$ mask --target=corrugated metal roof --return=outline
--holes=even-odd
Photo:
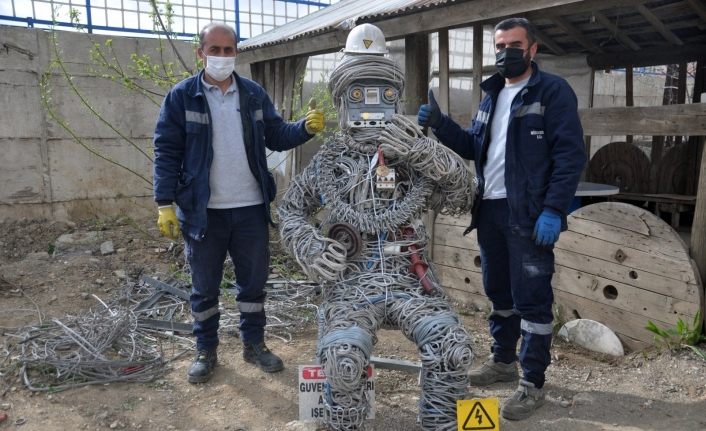
[[[239,50],[244,51],[252,50],[261,47],[280,43],[304,37],[323,33],[338,28],[349,29],[362,20],[378,17],[403,14],[422,9],[430,9],[443,4],[457,2],[455,0],[343,0],[332,5],[267,32],[251,38],[239,44]]]

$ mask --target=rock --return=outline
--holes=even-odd
[[[118,253],[125,253],[127,251],[126,248],[119,248],[115,251]]]
[[[296,421],[297,420],[289,422],[285,425],[285,429],[289,431],[316,431],[318,428],[318,424],[315,422],[310,422]]]
[[[595,400],[595,398],[592,394],[585,392],[580,392],[582,393],[577,393],[573,398],[573,404],[576,405],[590,405],[594,404]]]
[[[109,240],[104,242],[100,245],[100,251],[102,255],[109,255],[115,253],[113,242]]]
[[[568,407],[571,405],[571,402],[566,400],[561,400],[559,404],[563,407],[567,408]]]
[[[589,350],[614,356],[624,356],[624,350],[621,342],[611,329],[599,322],[587,319],[577,319],[565,323],[559,331],[558,335],[567,341],[574,343]]]
[[[99,243],[99,233],[95,231],[91,231],[87,232],[81,232],[67,233],[60,236],[54,243],[54,255],[59,255],[61,254],[90,252]]]
[[[53,296],[49,299],[48,303],[51,304],[57,301],[58,299],[58,297],[57,296]]]
[[[102,411],[97,417],[97,419],[102,420],[106,419],[108,416],[108,415],[107,411]]]
[[[33,252],[35,253],[30,253],[26,255],[24,260],[48,260],[50,257],[49,253],[45,252]]]
[[[88,300],[90,298],[90,294],[85,292],[83,292],[82,291],[81,296],[83,300]]]
[[[100,279],[96,279],[95,282],[98,285],[102,285],[104,284],[104,280],[103,280],[99,278]]]
[[[115,421],[111,423],[109,427],[111,428],[109,429],[116,429],[118,426],[118,421]]]
[[[125,270],[116,270],[112,272],[120,279],[125,279],[127,278],[127,274]]]

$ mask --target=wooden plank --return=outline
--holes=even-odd
[[[473,27],[473,51],[472,56],[473,66],[471,102],[471,117],[473,118],[477,113],[482,96],[482,91],[480,86],[483,78],[482,72],[483,66],[483,43],[484,33],[482,24],[475,24]]]
[[[614,227],[623,229],[645,235],[650,235],[650,227],[644,219],[637,217],[632,217],[636,211],[646,212],[632,205],[620,203],[603,203],[600,207],[591,205],[578,209],[572,213],[569,222],[572,223],[575,218],[589,220]]]
[[[634,87],[633,80],[633,70],[632,66],[626,68],[626,82],[625,86],[626,94],[626,106],[629,107],[634,106],[634,102],[633,91]],[[626,142],[631,143],[633,142],[633,135],[626,135]]]
[[[628,36],[621,31],[611,20],[600,11],[597,10],[592,12],[593,15],[597,20],[600,23],[605,27],[624,45],[628,48],[634,51],[638,51],[641,47],[636,43]]]
[[[446,286],[466,292],[484,295],[484,291],[482,281],[482,276],[479,272],[467,271],[462,269],[444,266],[439,264],[435,268],[435,272],[441,281],[441,285]]]
[[[442,112],[449,113],[450,102],[449,83],[449,38],[448,29],[443,29],[438,32],[439,48],[439,90],[438,101]]]
[[[685,260],[689,257],[687,251],[677,233],[673,231],[671,235],[660,237],[658,231],[658,227],[650,225],[655,230],[655,234],[646,236],[632,231],[613,226],[577,218],[572,218],[569,223],[569,232],[581,234],[604,241],[607,246],[619,246],[627,252],[630,249],[638,250],[647,253],[651,253],[657,256],[661,256],[668,260]],[[665,224],[664,230],[670,227]]]
[[[689,283],[695,283],[694,275],[684,260],[669,257],[626,247],[623,243],[596,242],[593,237],[570,231],[566,231],[561,234],[555,250],[567,250],[587,255],[610,262],[618,262],[616,255],[621,256],[625,265],[646,272],[654,274],[660,274],[668,278]]]
[[[434,245],[434,257],[433,261],[435,265],[443,265],[449,267],[456,268],[479,273],[481,272],[481,267],[480,254],[479,250],[461,248],[457,247],[438,245]]]
[[[285,120],[288,121],[292,119],[292,109],[293,93],[296,77],[294,68],[296,60],[295,58],[288,58],[284,60],[284,72],[283,77],[284,81],[283,86],[283,100],[282,115]]]
[[[607,326],[616,333],[625,346],[632,350],[641,350],[652,345],[653,334],[645,328],[647,321],[641,316],[613,307],[583,298],[555,289],[555,305],[561,307],[564,319],[569,320],[576,318],[584,318],[599,321]],[[663,322],[654,322],[666,326],[672,326]]]
[[[491,303],[483,291],[481,273],[465,272],[461,270],[449,269],[443,267],[437,266],[437,273],[441,282],[442,286],[449,297],[456,301],[466,305],[473,305],[478,308],[491,310]]]
[[[492,308],[492,304],[488,298],[484,295],[475,294],[452,288],[444,287],[446,294],[454,301],[462,304],[465,306],[472,306],[473,308],[490,311]]]
[[[413,35],[405,38],[405,77],[406,84],[404,90],[404,114],[410,114],[417,113],[421,103],[426,103],[428,96],[429,68],[429,37],[426,35]]]
[[[706,104],[687,104],[683,105],[653,106],[647,107],[624,107],[580,109],[579,113],[584,130],[584,134],[595,136],[627,135],[650,135],[657,136],[690,135],[706,135]]]
[[[691,253],[700,274],[702,280],[706,280],[706,151],[702,151],[700,163],[700,171],[697,190],[697,196],[692,226],[691,239]]]
[[[554,42],[552,38],[543,32],[536,28],[535,29],[535,33],[540,44],[545,46],[551,50],[555,55],[565,55],[566,51],[560,47],[557,43]]]
[[[274,92],[269,94],[272,97],[275,109],[277,110],[280,115],[282,115],[284,111],[284,91],[285,67],[286,59],[281,59],[273,61],[274,71]]]
[[[477,243],[475,235],[471,237],[470,235],[462,236],[464,228],[457,226],[452,226],[436,224],[435,227],[434,244],[449,246],[468,249],[473,249],[477,248]]]
[[[668,41],[676,45],[682,45],[684,44],[672,31],[668,29],[656,15],[645,6],[643,4],[639,4],[635,7],[641,15]]]
[[[649,66],[678,63],[684,61],[690,62],[706,58],[706,50],[702,44],[690,44],[679,47],[673,46],[664,46],[642,49],[638,51],[625,50],[625,51],[597,54],[590,54],[587,58],[588,65],[597,70],[624,67],[631,65],[635,67]]]
[[[594,53],[602,53],[603,51],[590,40],[573,24],[563,17],[557,16],[551,19],[556,25],[569,35],[576,41],[590,51]]]
[[[627,230],[612,226],[576,218],[571,218],[568,232],[581,234],[604,241],[606,246],[618,246],[626,253],[632,249],[646,253],[650,253],[657,257],[663,258],[666,262],[679,261],[685,261],[688,257],[688,253],[679,235],[673,229],[671,235],[663,235],[658,232],[660,227],[651,225],[655,233],[648,236],[643,235]],[[662,228],[666,230],[671,228],[665,224]],[[686,265],[682,262],[682,266]]]
[[[706,22],[706,5],[704,5],[703,0],[687,0],[687,2],[690,6],[697,14],[702,20]]]
[[[555,263],[557,267],[562,266],[567,269],[571,269],[596,275],[604,279],[631,286],[665,296],[672,297],[679,300],[700,303],[699,297],[701,288],[699,284],[695,281],[676,280],[663,275],[644,271],[629,265],[624,265],[590,256],[576,251],[563,249],[555,249]]]
[[[690,322],[701,308],[698,293],[694,291],[695,295],[687,300],[679,299],[624,284],[595,275],[592,271],[593,268],[587,268],[586,272],[558,265],[552,281],[554,288],[559,290],[614,307],[632,312],[637,315],[643,316],[645,320],[658,320],[664,322],[676,321],[677,317],[687,317]]]
[[[467,228],[470,224],[471,218],[470,214],[458,217],[439,214],[436,218],[436,224],[443,224],[453,226],[457,226]]]

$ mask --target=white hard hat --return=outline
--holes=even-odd
[[[347,38],[346,45],[342,52],[356,54],[385,54],[388,52],[383,32],[377,27],[371,24],[365,23],[352,28]]]

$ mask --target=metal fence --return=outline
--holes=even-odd
[[[233,26],[242,40],[255,36],[337,2],[338,0],[160,0],[154,2],[150,0],[0,0],[0,24],[46,28],[54,26],[66,28],[75,28],[79,26],[89,33],[114,34],[153,35],[160,28],[155,25],[152,3],[156,4],[163,18],[169,17],[169,31],[182,38],[191,38],[206,24],[213,21],[225,22]]]

